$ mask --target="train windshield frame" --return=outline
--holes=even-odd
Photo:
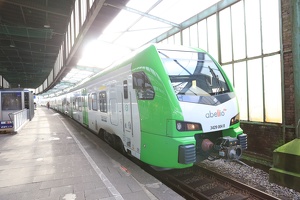
[[[168,74],[175,93],[180,101],[199,103],[199,99],[204,96],[215,96],[226,93],[230,92],[228,85],[225,78],[220,70],[216,64],[207,53],[204,52],[188,51],[162,50],[158,50],[161,59]]]

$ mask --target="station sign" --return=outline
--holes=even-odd
[[[0,121],[0,129],[4,129],[13,128],[13,121]]]

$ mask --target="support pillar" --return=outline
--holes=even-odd
[[[294,80],[294,84],[295,88],[294,92],[295,98],[295,114],[296,134],[297,138],[300,138],[300,132],[299,134],[300,128],[300,0],[292,0],[292,22],[293,44],[292,48],[293,52],[293,62]]]
[[[294,100],[295,108],[295,121],[296,127],[295,132],[297,138],[290,142],[285,144],[278,148],[274,150],[273,155],[273,167],[269,171],[269,181],[293,189],[300,192],[300,132],[299,134],[300,126],[300,0],[290,0],[291,4],[292,20],[292,31],[293,37],[292,41],[293,61],[294,83],[294,88],[295,102]]]

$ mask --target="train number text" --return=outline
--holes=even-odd
[[[221,125],[216,125],[210,126],[211,131],[212,130],[215,130],[220,129],[225,127],[225,124],[219,124]]]

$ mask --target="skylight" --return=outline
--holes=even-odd
[[[102,70],[112,64],[114,61],[119,59],[136,49],[146,44],[153,39],[175,27],[180,30],[180,24],[218,2],[220,0],[211,0],[207,1],[201,0],[189,0],[185,1],[181,0],[149,0],[145,1],[137,0],[130,0],[125,7],[121,7],[104,3],[104,6],[112,6],[122,10],[120,12],[115,18],[106,28],[96,41],[92,41],[87,45],[82,57],[78,63],[78,66],[94,67],[99,69],[92,72],[86,72],[76,69],[71,71],[58,85],[53,88],[53,91],[58,91],[74,85],[98,71]]]

